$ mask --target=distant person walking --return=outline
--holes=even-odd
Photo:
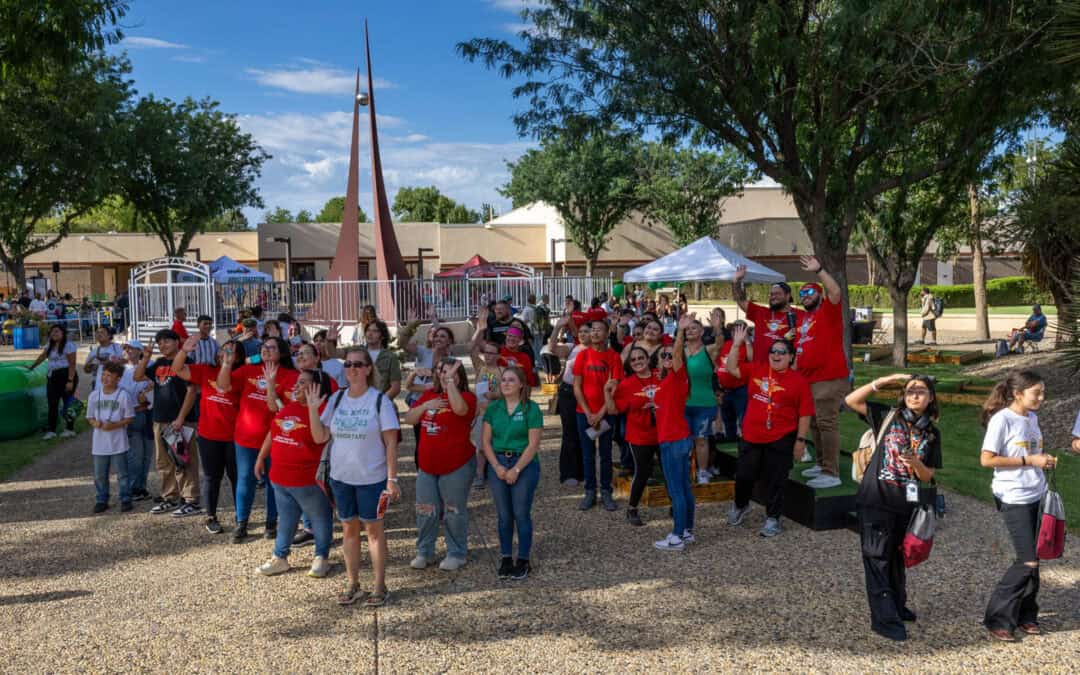
[[[934,297],[932,291],[928,286],[924,286],[920,294],[920,316],[922,320],[922,336],[919,342],[925,344],[936,345],[936,316],[934,312]],[[926,341],[929,334],[930,341]]]

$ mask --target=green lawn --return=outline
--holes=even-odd
[[[26,438],[0,442],[0,481],[5,480],[18,470],[34,461],[40,456],[48,452],[60,442],[59,438],[46,441],[42,440],[40,432],[36,432]],[[81,434],[90,432],[90,428],[84,417],[80,417],[76,422],[76,431]]]

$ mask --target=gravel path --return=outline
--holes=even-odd
[[[665,508],[646,510],[647,527],[631,530],[620,513],[576,511],[578,492],[557,486],[557,420],[548,416],[535,518],[534,576],[523,582],[499,582],[494,573],[498,552],[494,513],[488,493],[473,493],[470,564],[460,572],[412,571],[407,565],[414,552],[411,446],[402,448],[400,468],[406,499],[392,509],[388,522],[391,558],[388,574],[393,603],[376,612],[333,605],[333,595],[344,585],[340,549],[333,550],[333,576],[319,581],[303,575],[313,549],[294,551],[295,572],[263,579],[254,568],[269,556],[271,544],[260,539],[239,547],[204,532],[200,519],[148,515],[145,502],[136,513],[90,516],[93,497],[88,434],[72,440],[0,486],[0,670],[5,672],[132,671],[211,672],[314,672],[361,671],[410,672],[566,671],[646,672],[778,670],[819,671],[1071,671],[1080,663],[1080,568],[1074,544],[1065,559],[1046,564],[1042,576],[1042,622],[1051,633],[1012,645],[989,644],[979,623],[990,588],[1013,557],[1004,529],[990,506],[953,494],[930,561],[910,572],[911,604],[920,617],[907,644],[897,645],[870,633],[856,538],[848,531],[815,533],[790,523],[784,536],[766,541],[755,535],[765,516],[756,505],[745,528],[729,529],[721,518],[727,504],[700,507],[696,543],[684,554],[661,553],[650,546],[669,529]]]

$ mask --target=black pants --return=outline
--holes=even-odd
[[[1016,552],[1016,559],[998,583],[991,595],[985,612],[984,625],[991,630],[1003,629],[1013,631],[1017,626],[1037,622],[1038,611],[1037,596],[1040,585],[1036,551],[1036,544],[1041,505],[1039,501],[1029,504],[1006,504],[995,500],[1000,511]],[[1035,562],[1034,566],[1025,563]]]
[[[60,405],[67,395],[66,387],[68,378],[68,371],[66,367],[54,370],[48,375],[46,389],[48,409],[47,426],[46,431],[55,432],[59,416]],[[74,420],[65,421],[66,430],[74,431]],[[75,374],[72,392],[76,391],[78,386],[78,374]]]
[[[739,453],[735,479],[736,483],[735,505],[739,508],[745,507],[750,501],[755,483],[761,478],[766,482],[766,505],[767,517],[780,518],[783,512],[783,499],[789,473],[793,465],[793,449],[797,434],[794,432],[771,443],[763,444],[750,443],[744,439],[740,441]]]
[[[584,473],[582,452],[576,417],[576,402],[572,386],[561,381],[558,391],[556,408],[561,420],[562,430],[562,435],[559,465],[560,482],[570,479],[574,479],[581,483],[584,479]]]
[[[906,630],[899,611],[906,606],[906,571],[901,548],[912,512],[900,513],[858,506],[860,540],[867,596],[871,617],[871,626],[876,632],[895,638],[906,638]]]
[[[659,454],[659,446],[653,445],[641,445],[630,443],[629,447],[631,451],[634,464],[634,472],[629,499],[629,508],[637,508],[646,485],[653,472],[654,464],[654,458]]]
[[[205,499],[207,515],[215,517],[219,501],[220,489],[223,477],[227,475],[232,489],[233,500],[235,503],[237,480],[237,467],[234,441],[217,441],[208,439],[200,435],[198,441],[198,449],[202,470],[202,485],[201,492]]]

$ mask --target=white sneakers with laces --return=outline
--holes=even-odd
[[[669,533],[664,539],[654,542],[654,547],[659,550],[670,551],[682,551],[685,547],[683,539],[677,536],[673,533]]]
[[[266,576],[271,576],[280,574],[288,571],[291,567],[286,559],[276,557],[272,555],[271,559],[259,567],[257,571]]]
[[[813,478],[819,476],[822,472],[822,467],[818,465],[802,470],[801,475],[804,477]]]
[[[825,489],[838,486],[842,484],[842,480],[838,477],[830,474],[821,473],[816,477],[808,481],[807,485],[815,489]]]
[[[309,577],[318,578],[324,578],[328,573],[330,569],[330,563],[324,556],[315,556],[310,569],[307,574]]]

